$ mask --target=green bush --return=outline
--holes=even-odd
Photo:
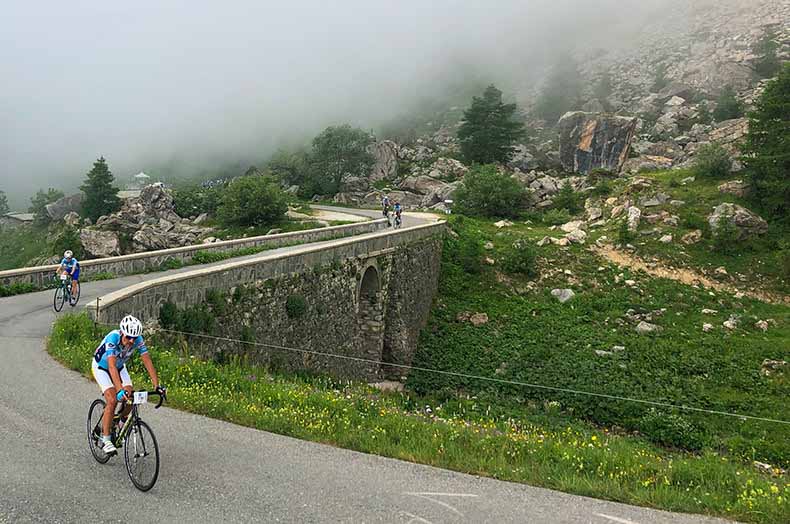
[[[512,244],[512,246],[504,252],[501,262],[503,268],[507,273],[520,274],[529,277],[533,277],[538,274],[537,265],[537,256],[536,251],[530,243],[524,240],[518,240]]]
[[[725,254],[736,252],[743,248],[743,242],[739,239],[737,227],[728,219],[722,218],[712,233],[712,247],[715,252]]]
[[[732,161],[728,152],[721,146],[717,144],[708,144],[701,147],[697,153],[692,171],[695,176],[701,177],[722,178],[727,176],[731,173],[732,167]]]
[[[465,176],[463,182],[457,193],[457,210],[461,213],[473,216],[496,217],[514,217],[519,214],[523,206],[526,193],[523,187],[514,179],[506,173],[501,173],[495,165],[474,166]]]
[[[181,310],[174,304],[167,302],[160,306],[159,319],[160,324],[163,328],[188,333],[201,333],[210,334],[214,332],[216,321],[215,316],[208,309],[205,305],[194,306]]]
[[[608,180],[604,180],[599,181],[595,186],[592,193],[597,196],[602,197],[609,195],[613,192],[613,184]]]
[[[195,185],[191,185],[174,189],[173,194],[174,204],[176,213],[182,217],[190,217],[206,213],[213,216],[216,215],[225,187],[223,186],[218,186],[207,188]]]
[[[639,430],[652,441],[661,444],[692,451],[698,451],[705,445],[704,433],[692,423],[682,416],[675,414],[668,414],[652,409],[646,415],[641,418],[638,424]]]
[[[731,86],[726,86],[722,91],[717,101],[717,106],[713,112],[713,118],[718,122],[743,117],[743,107],[740,101],[737,100],[735,92]]]
[[[0,297],[5,297],[37,291],[40,289],[32,283],[15,283],[8,286],[0,286]]]
[[[184,262],[180,259],[174,258],[169,258],[160,264],[160,270],[169,270],[178,269],[184,266]]]
[[[634,241],[636,237],[635,233],[629,229],[628,225],[627,220],[623,220],[618,229],[618,241],[622,244],[628,244]]]
[[[574,190],[570,183],[566,181],[560,189],[553,199],[553,207],[556,209],[566,209],[571,215],[575,215],[579,213],[583,210],[584,202],[584,196],[580,193]]]
[[[286,300],[286,312],[288,317],[292,319],[297,319],[302,317],[307,312],[307,303],[305,298],[300,295],[290,295]]]
[[[159,322],[162,327],[166,329],[177,329],[179,320],[179,311],[176,305],[170,302],[166,302],[160,306],[159,318]]]
[[[218,211],[218,216],[225,224],[243,226],[260,226],[271,225],[283,219],[283,217],[287,210],[287,201],[286,196],[275,179],[271,177],[254,175],[240,177],[234,180],[223,193]]]
[[[66,226],[60,234],[55,237],[50,247],[51,251],[60,255],[67,250],[71,250],[77,259],[85,259],[86,255],[80,238],[79,231],[75,228]]]
[[[466,226],[464,216],[454,215],[450,222],[454,235],[445,235],[443,254],[443,263],[459,268],[464,272],[470,274],[479,274],[482,270],[482,260],[484,252],[483,242],[479,235]]]
[[[564,224],[570,221],[572,217],[570,213],[567,209],[550,209],[544,213],[542,217],[542,221],[546,224],[551,225],[559,225]]]
[[[605,180],[611,180],[617,176],[610,170],[603,168],[594,168],[588,175],[588,181],[593,184]]]

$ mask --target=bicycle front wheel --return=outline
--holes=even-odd
[[[150,490],[154,485],[158,477],[160,462],[158,444],[151,428],[144,422],[138,419],[130,429],[124,443],[124,456],[127,469],[130,479],[136,488],[144,492]]]
[[[88,444],[91,452],[96,461],[102,464],[106,463],[110,459],[110,455],[106,453],[102,450],[103,445],[100,439],[102,431],[102,419],[106,403],[101,399],[97,399],[90,405],[87,422],[87,432]]]
[[[60,312],[64,305],[66,299],[65,288],[61,285],[55,289],[54,297],[53,306],[56,312]]]

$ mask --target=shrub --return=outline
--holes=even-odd
[[[713,113],[713,117],[717,122],[743,117],[743,105],[737,100],[735,92],[731,86],[726,86],[722,91],[717,101],[717,106]]]
[[[206,213],[210,215],[215,215],[220,204],[225,187],[220,185],[206,188],[195,185],[178,188],[173,190],[173,195],[175,210],[178,215],[184,217],[188,217]]]
[[[79,232],[76,228],[66,227],[60,234],[55,237],[50,247],[52,252],[59,254],[61,254],[67,250],[71,250],[77,259],[83,259],[86,257],[84,249],[80,239]]]
[[[38,287],[31,283],[15,283],[8,286],[0,286],[0,297],[5,297],[37,291]]]
[[[669,80],[666,75],[668,67],[666,63],[660,63],[655,72],[654,81],[650,91],[655,92],[660,91],[669,84]]]
[[[696,156],[693,171],[694,175],[700,177],[724,178],[730,174],[732,167],[732,161],[728,152],[721,146],[717,144],[709,144],[700,148]]]
[[[510,273],[519,274],[531,277],[536,276],[538,272],[536,263],[537,257],[534,247],[529,243],[524,240],[517,240],[504,254],[501,261],[503,269]]]
[[[583,210],[584,200],[584,196],[580,193],[574,190],[570,183],[566,182],[560,189],[553,199],[553,207],[556,209],[566,209],[571,215],[575,215]]]
[[[608,180],[603,179],[598,182],[595,186],[593,190],[593,194],[597,196],[602,196],[600,197],[606,196],[612,193],[613,189],[612,183]]]
[[[169,258],[160,264],[160,270],[170,270],[182,268],[184,264],[181,259]]]
[[[560,225],[569,222],[571,219],[571,215],[567,209],[552,209],[545,212],[542,217],[542,221],[546,224],[551,225]]]
[[[743,247],[743,243],[739,240],[738,231],[735,225],[726,217],[722,217],[717,226],[713,231],[712,239],[713,239],[712,247],[715,252],[725,254],[735,252]]]
[[[654,442],[665,445],[692,451],[701,450],[705,443],[704,433],[685,417],[674,414],[668,414],[652,409],[640,419],[638,426],[640,431]]]
[[[482,260],[484,252],[483,243],[479,236],[465,226],[465,222],[462,216],[455,215],[452,219],[451,223],[455,236],[449,235],[445,236],[443,254],[443,262],[459,267],[463,272],[471,274],[479,274],[482,269]]]
[[[465,175],[463,183],[457,192],[457,208],[459,212],[474,216],[497,217],[513,217],[518,215],[523,206],[525,195],[525,190],[517,181],[505,173],[500,173],[496,165],[485,165],[475,167]]]
[[[170,302],[166,302],[160,306],[159,318],[159,322],[162,327],[166,329],[177,329],[179,318],[179,311],[176,305]]]
[[[613,172],[607,169],[603,168],[594,168],[588,175],[588,179],[590,183],[597,183],[597,182],[614,178],[615,176]]]
[[[160,325],[165,329],[170,329],[190,333],[205,333],[209,334],[214,332],[216,320],[214,316],[205,305],[193,306],[180,311],[174,303],[167,302],[160,306],[159,319]]]
[[[618,231],[618,241],[622,244],[628,244],[632,242],[636,237],[635,233],[629,229],[627,220],[621,221]]]
[[[240,177],[232,181],[223,194],[217,216],[225,223],[229,225],[250,226],[257,226],[270,225],[282,219],[287,209],[287,198],[273,177],[252,175]]]
[[[307,312],[307,303],[305,298],[300,295],[289,295],[286,301],[286,312],[288,317],[292,319],[297,319],[302,317]]]
[[[212,312],[219,316],[221,316],[225,313],[227,304],[226,303],[224,294],[220,291],[215,289],[208,289],[206,292],[205,301],[211,308]]]

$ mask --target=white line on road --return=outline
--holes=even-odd
[[[422,492],[406,492],[405,495],[409,495],[425,499],[435,503],[444,507],[455,513],[464,519],[466,516],[453,506],[443,501],[437,499],[432,497],[448,496],[447,497],[462,497],[471,498],[478,496],[474,494],[448,493]]]
[[[635,522],[630,520],[620,518],[598,513],[594,515],[604,518],[620,524],[639,524]]]

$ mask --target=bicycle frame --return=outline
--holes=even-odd
[[[113,443],[116,447],[120,447],[124,441],[128,433],[130,428],[140,420],[138,409],[139,404],[132,404],[132,408],[127,418],[126,422],[121,429],[121,431],[116,435]],[[155,391],[148,391],[147,395],[159,395],[159,401],[155,407],[157,410],[162,404],[166,395],[162,395]],[[118,403],[118,411],[113,415],[118,415],[123,411],[126,401]]]

